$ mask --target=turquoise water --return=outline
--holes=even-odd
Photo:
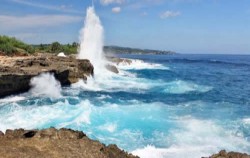
[[[127,55],[122,57],[140,59],[145,62],[136,61],[131,65],[119,65],[120,71],[119,75],[114,74],[103,78],[97,75],[93,78],[89,78],[87,85],[82,82],[60,89],[56,86],[56,92],[61,91],[60,95],[55,98],[50,95],[43,95],[34,90],[23,94],[8,97],[0,100],[0,130],[20,128],[32,129],[37,128],[41,129],[53,126],[57,128],[65,127],[83,131],[90,137],[106,144],[115,143],[120,147],[142,157],[159,158],[183,157],[188,158],[193,158],[210,155],[223,149],[250,153],[250,56],[222,55],[174,55],[168,56],[160,55],[156,56],[152,55]],[[45,85],[40,86],[39,91],[45,91],[54,92],[53,88],[48,90],[47,81],[41,80]]]

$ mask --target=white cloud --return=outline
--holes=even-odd
[[[114,7],[113,9],[112,7],[112,12],[115,13],[120,13],[121,12],[121,8],[119,7]]]
[[[176,11],[166,11],[160,15],[160,18],[164,19],[174,17],[180,16],[181,14],[182,13],[178,11],[174,12]]]
[[[17,3],[24,5],[35,7],[39,8],[43,8],[44,9],[57,11],[71,13],[84,13],[81,11],[74,10],[73,11],[72,6],[63,5],[59,6],[49,5],[29,1],[25,0],[11,0],[12,2]]]
[[[78,16],[60,15],[34,15],[20,16],[16,16],[0,15],[0,21],[1,25],[0,26],[0,30],[13,30],[29,28],[34,28],[51,27],[63,25],[75,22],[81,21],[82,19],[83,18]]]
[[[100,3],[103,5],[116,4],[121,4],[125,2],[125,0],[100,0]]]

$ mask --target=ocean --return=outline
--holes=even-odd
[[[133,59],[132,65],[122,64],[118,65],[120,73],[111,75],[100,74],[88,79],[87,84],[83,81],[67,87],[62,87],[49,75],[34,79],[31,84],[37,86],[29,92],[0,99],[0,130],[23,128],[27,129],[55,127],[60,128],[64,127],[83,131],[91,138],[106,144],[117,144],[119,147],[143,158],[198,158],[216,153],[222,149],[233,151],[250,153],[250,55],[189,55],[178,54],[174,55],[119,55],[119,57]]]

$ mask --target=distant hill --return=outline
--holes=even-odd
[[[36,53],[56,53],[63,52],[66,54],[76,54],[79,47],[79,43],[74,42],[71,44],[61,44],[58,42],[54,42],[50,44],[45,44],[33,45],[27,44],[13,37],[3,36],[0,35],[0,54],[5,55],[13,56],[14,55],[26,55]],[[158,54],[174,54],[176,53],[172,51],[158,50],[142,49],[125,47],[113,46],[104,46],[104,52],[107,54]]]
[[[113,46],[106,46],[104,47],[104,51],[105,53],[118,54],[154,54],[158,55],[167,54],[174,54],[177,53],[173,51],[159,50],[142,49],[134,48],[125,47]]]

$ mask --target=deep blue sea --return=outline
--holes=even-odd
[[[88,79],[87,84],[80,82],[71,86],[60,89],[60,85],[55,84],[51,76],[43,77],[33,81],[36,88],[26,93],[5,98],[0,100],[0,130],[23,128],[27,129],[55,127],[60,128],[64,127],[84,131],[90,138],[98,140],[106,144],[116,144],[121,148],[145,158],[199,158],[203,156],[208,156],[222,149],[250,153],[250,56],[246,55],[179,55],[120,55],[120,57],[134,59],[131,65],[119,64],[120,74],[108,75],[104,73]]]

